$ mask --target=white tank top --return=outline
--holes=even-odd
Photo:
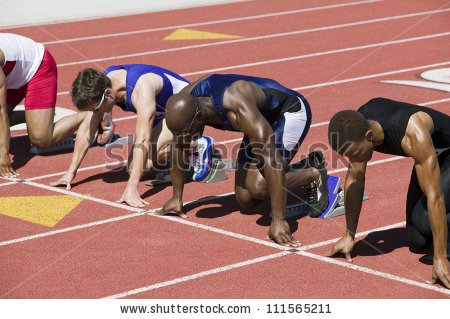
[[[7,89],[18,89],[28,83],[37,71],[42,61],[45,49],[43,45],[23,36],[9,33],[0,33],[0,49],[3,53],[5,57],[5,62],[2,66],[2,69],[6,76],[6,85]]]

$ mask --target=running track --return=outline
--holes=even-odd
[[[287,250],[265,239],[269,224],[267,203],[251,210],[241,211],[233,199],[234,178],[212,185],[186,184],[184,197],[189,219],[151,215],[171,196],[171,187],[149,188],[141,183],[139,190],[150,203],[148,212],[115,203],[125,186],[128,176],[123,170],[110,171],[121,166],[119,155],[109,159],[101,147],[89,150],[72,191],[47,186],[62,175],[69,164],[71,153],[48,156],[30,156],[26,138],[19,136],[12,141],[11,151],[22,181],[0,179],[1,197],[69,195],[83,200],[78,206],[52,228],[0,215],[0,298],[362,298],[449,298],[450,292],[441,286],[426,284],[431,275],[431,267],[418,261],[421,256],[407,251],[404,224],[405,197],[412,165],[412,160],[377,154],[370,164],[366,185],[370,200],[363,205],[353,265],[340,258],[324,258],[324,254],[345,229],[344,216],[322,221],[305,217],[288,220],[294,235],[303,244],[299,250]],[[313,146],[323,146],[329,159],[332,153],[326,147],[327,120],[338,110],[358,107],[372,97],[381,96],[427,105],[448,114],[450,102],[448,92],[379,83],[383,80],[415,80],[422,71],[450,66],[450,2],[438,0],[385,1],[287,0],[275,1],[261,0],[132,16],[28,27],[2,31],[22,34],[44,43],[54,55],[59,67],[58,106],[72,108],[68,91],[77,72],[84,67],[102,68],[119,63],[146,63],[164,66],[184,75],[190,80],[212,72],[252,74],[276,79],[287,86],[301,91],[309,100],[313,110],[313,125],[298,156],[305,156]],[[164,41],[163,37],[180,28],[237,35],[243,38],[229,40],[198,40]],[[229,156],[235,153],[241,134],[208,129],[207,133],[222,143]],[[121,135],[132,134],[136,118],[120,111],[113,111]],[[329,170],[344,178],[344,166],[341,161],[329,161]]]

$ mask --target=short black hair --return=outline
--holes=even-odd
[[[84,111],[88,110],[88,106],[93,102],[100,101],[103,95],[104,91],[112,86],[110,79],[106,75],[99,71],[95,69],[91,68],[86,68],[79,72],[76,78],[72,84],[72,88],[71,92],[72,100],[75,105],[80,111]]]
[[[328,136],[331,147],[336,151],[341,154],[344,152],[348,144],[354,142],[359,142],[363,140],[369,128],[369,124],[362,114],[354,110],[344,110],[336,113],[330,121],[328,128]]]

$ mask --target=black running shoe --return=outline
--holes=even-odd
[[[323,153],[319,151],[313,151],[308,156],[308,163],[310,167],[314,167],[319,171],[320,175],[318,179],[310,184],[307,188],[308,203],[310,207],[310,216],[315,218],[320,216],[324,212],[328,205],[328,189],[327,184],[328,178],[327,171],[325,167],[325,161]]]

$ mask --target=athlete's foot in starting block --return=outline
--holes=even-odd
[[[201,181],[205,179],[210,171],[212,167],[212,160],[214,149],[214,142],[212,138],[207,136],[203,136],[197,140],[197,146],[196,151],[193,152],[192,157],[192,163],[194,171],[192,178],[195,181]]]
[[[67,150],[73,149],[75,144],[75,138],[76,137],[72,136],[67,138],[52,146],[48,147],[40,148],[32,144],[30,150],[31,153],[39,155]]]
[[[169,170],[164,170],[166,171],[161,171],[156,174],[156,179],[151,181],[145,182],[145,185],[153,187],[172,183],[171,175]]]
[[[310,217],[329,218],[339,216],[345,214],[344,201],[344,193],[340,187],[340,178],[336,176],[328,175],[327,182],[328,203],[326,207],[321,211],[311,211],[310,205],[304,202],[300,202],[292,203],[288,205],[285,213],[285,217],[292,217],[304,215],[309,215]],[[362,199],[367,201],[368,196],[365,192]]]
[[[96,136],[94,140],[94,145],[98,145],[103,146],[112,142],[115,137],[117,138],[114,132],[115,132],[115,125],[112,120],[112,116],[111,113],[105,113],[100,123],[99,123],[97,132]]]
[[[313,216],[310,214],[311,217],[317,217],[324,218],[328,217],[330,213],[334,211],[337,206],[339,202],[339,196],[338,192],[340,187],[340,178],[336,176],[333,176],[329,175],[327,179],[328,204],[327,205],[323,212],[318,216]]]

